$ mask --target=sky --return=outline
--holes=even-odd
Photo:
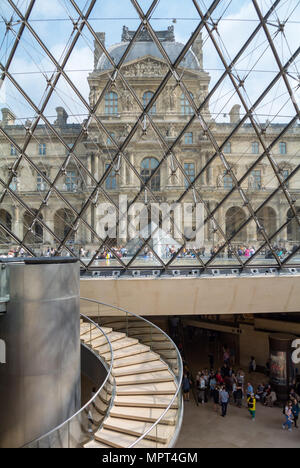
[[[62,62],[66,48],[72,38],[73,25],[71,19],[77,19],[78,15],[68,0],[36,0],[30,19],[30,24],[58,62]],[[10,72],[37,106],[41,105],[45,96],[46,78],[50,77],[55,67],[30,32],[25,30],[10,68]],[[231,61],[257,25],[258,18],[252,0],[222,0],[212,16],[215,21],[222,18],[218,25],[218,33],[214,36],[227,61]],[[261,30],[236,65],[234,72],[241,80],[245,80],[245,90],[241,92],[250,107],[278,72],[278,66],[268,44],[265,33]],[[138,15],[130,0],[98,0],[90,17],[90,23],[96,32],[106,32],[106,46],[120,42],[123,24],[136,30],[140,23]],[[284,64],[299,46],[300,2],[296,0],[282,0],[271,18],[268,27],[281,60]],[[166,29],[169,25],[174,25],[176,41],[185,43],[198,25],[200,18],[192,0],[160,0],[151,17],[151,24],[154,29]],[[87,76],[93,69],[93,37],[85,27],[82,36],[77,43],[67,64],[66,70],[70,78],[87,100],[89,92]],[[267,120],[280,121],[288,121],[295,112],[282,78],[260,105],[257,111],[257,119],[262,122]],[[55,91],[45,110],[45,114],[53,121],[56,106],[64,106],[70,116],[69,122],[81,122],[88,111],[76,96],[65,80],[61,78]],[[0,0],[0,63],[5,64],[20,26],[18,19],[6,0]],[[229,78],[226,78],[211,101],[211,110],[218,121],[228,121],[228,113],[234,104],[241,104]],[[21,122],[33,117],[34,111],[15,88],[7,81],[0,90],[0,105],[11,108]],[[213,86],[224,71],[224,67],[206,31],[203,29],[204,51],[204,67],[211,75],[211,86]],[[296,102],[300,105],[299,92],[300,58],[290,67],[288,80],[295,91]],[[272,0],[257,0],[263,14],[267,12],[273,2]],[[26,11],[30,0],[14,0],[23,15]],[[197,0],[199,6],[204,14],[213,0]],[[145,12],[151,4],[151,0],[139,0],[140,6]],[[90,2],[85,0],[77,0],[77,4],[85,12]],[[6,33],[5,21],[12,19],[13,30]],[[278,32],[277,24],[287,21],[283,33]]]

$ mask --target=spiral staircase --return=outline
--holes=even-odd
[[[181,390],[182,372],[182,363],[180,354],[175,344],[160,328],[143,318],[119,308],[88,299],[81,299],[83,305],[88,305],[88,317],[83,315],[80,321],[80,337],[82,345],[95,354],[107,371],[106,379],[90,401],[75,415],[59,427],[28,445],[30,447],[69,447],[100,448],[168,448],[174,446],[182,424],[183,410]]]

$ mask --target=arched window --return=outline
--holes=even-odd
[[[226,213],[226,235],[227,239],[231,238],[232,236],[236,236],[233,238],[233,242],[246,242],[247,238],[247,230],[243,229],[236,234],[239,229],[246,220],[246,216],[243,210],[239,207],[231,207]]]
[[[27,211],[26,211],[23,218],[23,235],[25,236],[26,233],[26,238],[25,240],[27,244],[38,244],[43,242],[43,226],[39,223],[38,219],[42,220],[43,218],[42,214],[39,214],[37,220],[34,215]],[[37,213],[37,210],[31,210],[36,213]]]
[[[145,109],[147,105],[148,105],[154,94],[153,92],[149,91],[148,91],[144,93],[143,98],[143,105]],[[149,114],[152,115],[156,114],[156,104],[155,102],[149,111]]]
[[[293,209],[289,209],[287,213],[287,220],[289,223],[287,226],[287,238],[289,242],[297,243],[297,245],[300,241],[300,228],[292,210]],[[300,215],[300,207],[295,208],[299,217]]]
[[[159,164],[158,160],[154,158],[146,158],[142,161],[141,166],[141,177],[144,183],[146,183],[153,173]],[[155,191],[159,191],[160,189],[160,170],[158,170],[155,175],[151,180],[150,185],[151,190]]]
[[[259,143],[257,142],[252,142],[252,154],[259,154]]]
[[[1,225],[2,225],[11,231],[12,229],[12,218],[10,214],[6,210],[2,209],[0,211],[0,221]],[[7,243],[8,239],[9,241],[9,236],[6,232],[5,230],[0,229],[0,243]]]
[[[110,93],[106,93],[105,98],[105,114],[112,115],[118,114],[118,97],[117,93],[113,92],[108,92]]]
[[[69,237],[68,238],[68,242],[74,242],[75,238],[75,231],[72,229],[75,218],[74,214],[71,210],[63,208],[57,211],[54,216],[54,232],[59,239],[63,240],[70,231],[71,228],[71,233]]]
[[[257,216],[260,223],[264,228],[266,232],[266,233],[269,237],[273,235],[275,233],[277,225],[277,219],[275,210],[271,207],[265,206],[258,212]],[[264,240],[263,234],[262,233],[257,226],[257,239],[260,240]]]
[[[181,114],[184,115],[188,115],[193,114],[193,109],[190,104],[188,99],[184,93],[181,96]],[[193,99],[193,95],[190,91],[190,95]]]

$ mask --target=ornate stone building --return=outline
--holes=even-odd
[[[236,245],[253,245],[258,248],[263,240],[262,232],[252,219],[236,236],[232,237],[249,216],[249,210],[219,154],[210,162],[215,152],[214,145],[196,118],[187,126],[195,110],[172,72],[164,87],[160,88],[169,70],[166,58],[145,31],[140,35],[124,57],[134,33],[124,26],[121,42],[106,49],[116,65],[123,56],[120,72],[112,77],[112,65],[95,40],[94,70],[88,77],[90,92],[89,100],[92,108],[100,101],[88,126],[67,123],[68,115],[62,107],[58,108],[53,133],[44,125],[39,125],[24,152],[54,186],[41,210],[41,204],[50,187],[39,172],[26,162],[26,156],[14,171],[14,163],[26,140],[31,127],[16,125],[13,113],[7,109],[2,109],[2,127],[12,140],[1,138],[1,171],[2,187],[11,176],[10,191],[3,191],[0,215],[2,253],[11,245],[16,245],[15,239],[8,234],[5,226],[19,239],[36,249],[42,245],[57,247],[64,240],[69,245],[75,244],[93,252],[100,246],[101,215],[97,209],[101,200],[117,203],[120,194],[126,195],[128,200],[172,202],[177,201],[201,201],[214,216],[219,228],[209,218],[203,230],[203,244],[207,250],[216,245],[224,243],[220,230]],[[289,249],[300,240],[299,228],[295,220],[285,226],[292,214],[282,189],[266,201],[280,184],[272,167],[272,161],[280,169],[279,174],[297,205],[300,184],[299,175],[287,179],[300,162],[300,130],[298,124],[282,134],[286,124],[274,124],[267,121],[260,129],[260,139],[250,123],[245,122],[229,137],[241,120],[241,105],[235,104],[227,117],[228,123],[218,123],[210,112],[211,105],[208,99],[200,111],[210,131],[255,210],[262,206],[256,213],[260,224],[273,242]],[[203,68],[203,44],[201,34],[186,54],[177,70],[195,105],[199,107],[209,93],[210,76]],[[165,31],[158,31],[157,35],[171,62],[175,62],[184,45],[175,41],[174,30],[172,26]],[[34,210],[39,210],[44,225],[35,220]],[[158,96],[150,109],[148,104],[158,89]],[[262,143],[267,147],[272,146],[270,154],[264,154]],[[30,213],[22,206],[21,199],[33,209]],[[98,39],[105,45],[105,33],[98,33]],[[151,176],[151,180],[145,190],[142,185]],[[72,209],[83,215],[80,221]],[[148,116],[143,116],[143,109],[148,107]],[[91,194],[92,202],[83,207]],[[69,149],[60,141],[60,137],[68,145]]]

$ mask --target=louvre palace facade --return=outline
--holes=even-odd
[[[191,98],[186,95],[173,73],[161,87],[169,69],[166,59],[146,31],[140,34],[124,56],[134,33],[124,26],[120,43],[106,48],[115,64],[122,60],[119,72],[112,75],[112,64],[98,43],[105,45],[105,33],[97,33],[94,56],[94,71],[87,77],[90,90],[89,105],[96,110],[87,124],[83,117],[81,123],[69,123],[68,114],[62,106],[57,108],[52,131],[42,122],[30,135],[30,120],[24,125],[18,125],[13,109],[3,108],[1,126],[8,138],[1,135],[1,154],[0,178],[3,190],[0,214],[1,228],[1,254],[22,243],[38,254],[50,248],[64,250],[66,246],[77,254],[81,247],[90,258],[98,251],[99,255],[105,251],[100,234],[103,213],[98,211],[102,201],[118,204],[120,194],[127,197],[128,202],[202,202],[204,209],[203,248],[209,252],[229,239],[234,248],[252,246],[257,250],[264,242],[264,231],[272,243],[290,251],[300,242],[299,225],[292,216],[287,197],[294,197],[294,204],[300,208],[298,196],[300,185],[299,174],[293,174],[300,161],[300,128],[297,123],[285,131],[286,124],[267,122],[256,130],[247,119],[243,123],[241,105],[234,102],[224,122],[218,122],[211,113],[212,104],[209,95],[211,76],[204,70],[203,57],[205,50],[201,34],[188,51],[178,67],[180,78]],[[184,46],[175,39],[174,26],[156,34],[173,64]],[[15,167],[15,162],[29,135],[30,141],[20,164]],[[245,223],[249,216],[248,199],[258,220]],[[200,109],[208,131],[194,114],[195,107]],[[109,244],[111,249],[125,244],[117,239]],[[239,186],[247,196],[247,200],[242,199]],[[33,160],[34,166],[27,163],[27,155]],[[222,150],[222,154],[216,154],[216,146]],[[158,95],[152,104],[151,100],[158,90]],[[144,108],[148,113],[141,117]],[[4,188],[8,180],[10,188]]]

